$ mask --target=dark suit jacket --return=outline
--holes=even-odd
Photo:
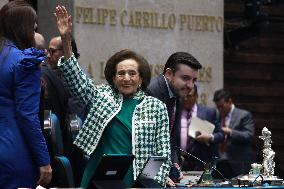
[[[161,73],[160,75],[152,79],[147,89],[146,93],[149,95],[157,98],[166,104],[168,112],[169,117],[170,115],[170,109],[174,107],[171,107],[171,105],[170,98],[166,82],[165,81],[164,77]],[[171,132],[171,157],[173,163],[177,163],[179,162],[178,158],[177,153],[174,149],[174,139],[176,138],[173,134],[177,132],[175,131],[179,129],[180,128],[176,128],[179,126],[178,122],[180,112],[178,99],[176,103],[176,108],[175,119],[173,128]],[[170,116],[169,119],[170,121]]]
[[[54,71],[49,68],[46,64],[43,64],[41,68],[42,74],[42,78],[43,78],[46,85],[45,92],[48,94],[45,98],[45,109],[49,109],[53,111],[58,117],[60,121],[60,125],[62,129],[66,128],[65,124],[66,114],[67,116],[68,105],[69,91],[67,87],[63,84],[63,82],[60,77],[54,73]]]
[[[255,128],[251,113],[245,110],[240,109],[235,107],[235,109],[233,110],[230,123],[228,127],[232,129],[232,132],[230,136],[228,136],[227,141],[226,154],[227,152],[228,160],[227,158],[229,168],[223,166],[218,168],[226,176],[224,177],[230,178],[242,174],[247,174],[250,168],[250,164],[254,162],[255,158],[252,148],[252,144],[254,137]],[[221,125],[221,118],[218,119],[218,124]],[[223,169],[224,167],[224,173]]]
[[[61,79],[55,74],[53,70],[52,70],[45,64],[47,63],[43,64],[41,68],[42,74],[42,78],[43,78],[46,85],[46,86],[45,90],[47,94],[45,104],[45,108],[48,109],[52,110],[58,117],[60,121],[61,127],[66,127],[64,126],[65,122],[65,119],[68,107],[67,108],[68,102],[69,92],[67,88],[64,85]]]
[[[240,161],[251,161],[254,159],[253,154],[252,147],[252,143],[254,139],[254,136],[255,128],[251,113],[245,110],[240,109],[235,107],[235,109],[233,110],[230,123],[228,127],[232,129],[232,133],[231,134],[227,139],[228,141],[227,145],[226,150],[228,157],[229,160]],[[221,119],[218,120],[219,124],[221,123]]]
[[[212,143],[208,146],[193,139],[188,139],[187,152],[188,152],[197,157],[203,161],[207,162],[211,162],[213,158],[213,157],[218,155],[218,148],[217,144],[223,141],[224,139],[224,134],[219,125],[216,124],[216,110],[213,108],[201,105],[197,105],[197,117],[203,120],[206,120],[210,122],[215,125],[215,128],[213,132],[214,139],[213,143]],[[204,169],[204,165],[200,162],[195,159],[191,158],[184,158],[189,161],[188,164],[193,166],[185,167],[184,166],[185,169],[194,170],[202,170]],[[180,146],[180,128],[182,127],[178,126],[179,130],[176,134],[177,137],[175,141],[177,146]]]

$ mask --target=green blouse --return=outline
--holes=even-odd
[[[121,111],[116,115],[108,125],[103,133],[99,143],[96,149],[92,154],[86,166],[81,183],[81,187],[87,187],[90,180],[103,154],[132,154],[132,115],[136,106],[141,102],[139,100],[124,97]],[[133,166],[131,166],[126,175],[123,181],[130,187],[134,184],[133,171]]]

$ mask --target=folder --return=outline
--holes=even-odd
[[[203,120],[197,117],[192,117],[191,120],[190,124],[188,128],[188,135],[193,138],[195,138],[202,133],[212,134],[215,128],[215,125],[205,120]]]

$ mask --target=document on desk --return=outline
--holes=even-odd
[[[188,129],[188,135],[193,138],[195,138],[202,133],[212,134],[215,128],[215,125],[205,120],[203,120],[197,117],[193,117],[192,116],[190,125]]]

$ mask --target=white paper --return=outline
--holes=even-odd
[[[203,120],[197,117],[192,117],[191,120],[190,125],[188,129],[188,135],[193,138],[196,138],[198,135],[198,133],[203,133],[212,134],[215,128],[215,125],[205,120]]]

